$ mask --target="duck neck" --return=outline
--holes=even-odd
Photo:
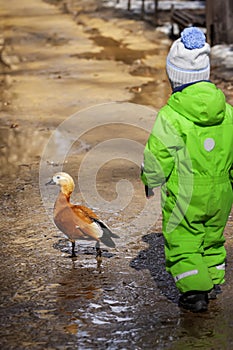
[[[70,201],[70,197],[68,197],[61,192],[60,192],[56,200],[54,207],[54,212],[56,215],[57,211],[58,211],[62,209],[62,208],[66,208],[68,204],[69,207]]]
[[[67,184],[68,185],[63,185],[61,188],[61,193],[63,193],[69,202],[70,198],[70,197],[72,193],[74,188],[71,185]]]

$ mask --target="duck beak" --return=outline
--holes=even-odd
[[[48,183],[44,184],[47,185],[56,185],[56,184],[53,180],[52,178]]]

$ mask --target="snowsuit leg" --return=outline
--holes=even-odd
[[[209,220],[205,225],[205,230],[206,232],[203,246],[204,250],[203,261],[207,266],[213,282],[213,284],[221,284],[225,282],[224,278],[225,274],[225,267],[226,251],[224,247],[225,239],[223,235],[224,227],[216,227],[211,223],[217,220],[215,216]]]
[[[224,265],[226,254],[224,246],[225,240],[223,234],[224,229],[232,204],[232,192],[229,180],[224,183],[216,185],[211,182],[200,185],[194,187],[190,202],[185,211],[184,205],[185,198],[181,199],[178,195],[177,186],[172,183],[168,183],[166,190],[162,192],[163,210],[163,232],[165,239],[166,268],[172,275],[176,283],[177,288],[183,293],[189,291],[208,291],[212,289],[214,284],[219,284],[224,282],[224,276],[225,272]],[[173,223],[173,229],[168,229],[172,217]],[[186,185],[186,193],[190,190]]]
[[[216,198],[216,202],[218,202],[216,209],[215,215],[209,218],[204,224],[205,230],[204,245],[203,243],[204,253],[203,260],[208,267],[210,274],[214,284],[220,284],[224,283],[225,270],[225,266],[226,252],[224,247],[225,239],[223,235],[224,229],[228,219],[232,204],[233,193],[230,184],[224,183],[216,185],[216,193],[222,193],[222,196]]]

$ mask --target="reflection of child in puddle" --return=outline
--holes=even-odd
[[[173,43],[168,55],[166,68],[173,92],[166,105],[160,110],[144,151],[144,163],[142,169],[142,180],[145,185],[148,198],[153,195],[153,188],[161,185],[163,222],[163,233],[165,241],[166,268],[174,278],[177,287],[181,294],[179,301],[180,306],[193,311],[207,311],[209,297],[213,298],[221,291],[220,286],[224,281],[226,252],[224,246],[225,241],[223,233],[232,204],[233,156],[233,108],[225,102],[225,96],[209,79],[210,67],[209,62],[210,48],[205,40],[205,36],[200,29],[192,27],[186,29],[181,33],[181,37]]]

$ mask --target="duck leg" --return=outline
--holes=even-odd
[[[72,253],[71,257],[74,258],[72,257],[76,257],[75,248],[75,241],[72,240],[71,242],[72,244]]]
[[[98,240],[95,246],[96,250],[96,259],[98,263],[101,263],[102,261],[102,252],[100,246],[100,242],[99,244]]]

